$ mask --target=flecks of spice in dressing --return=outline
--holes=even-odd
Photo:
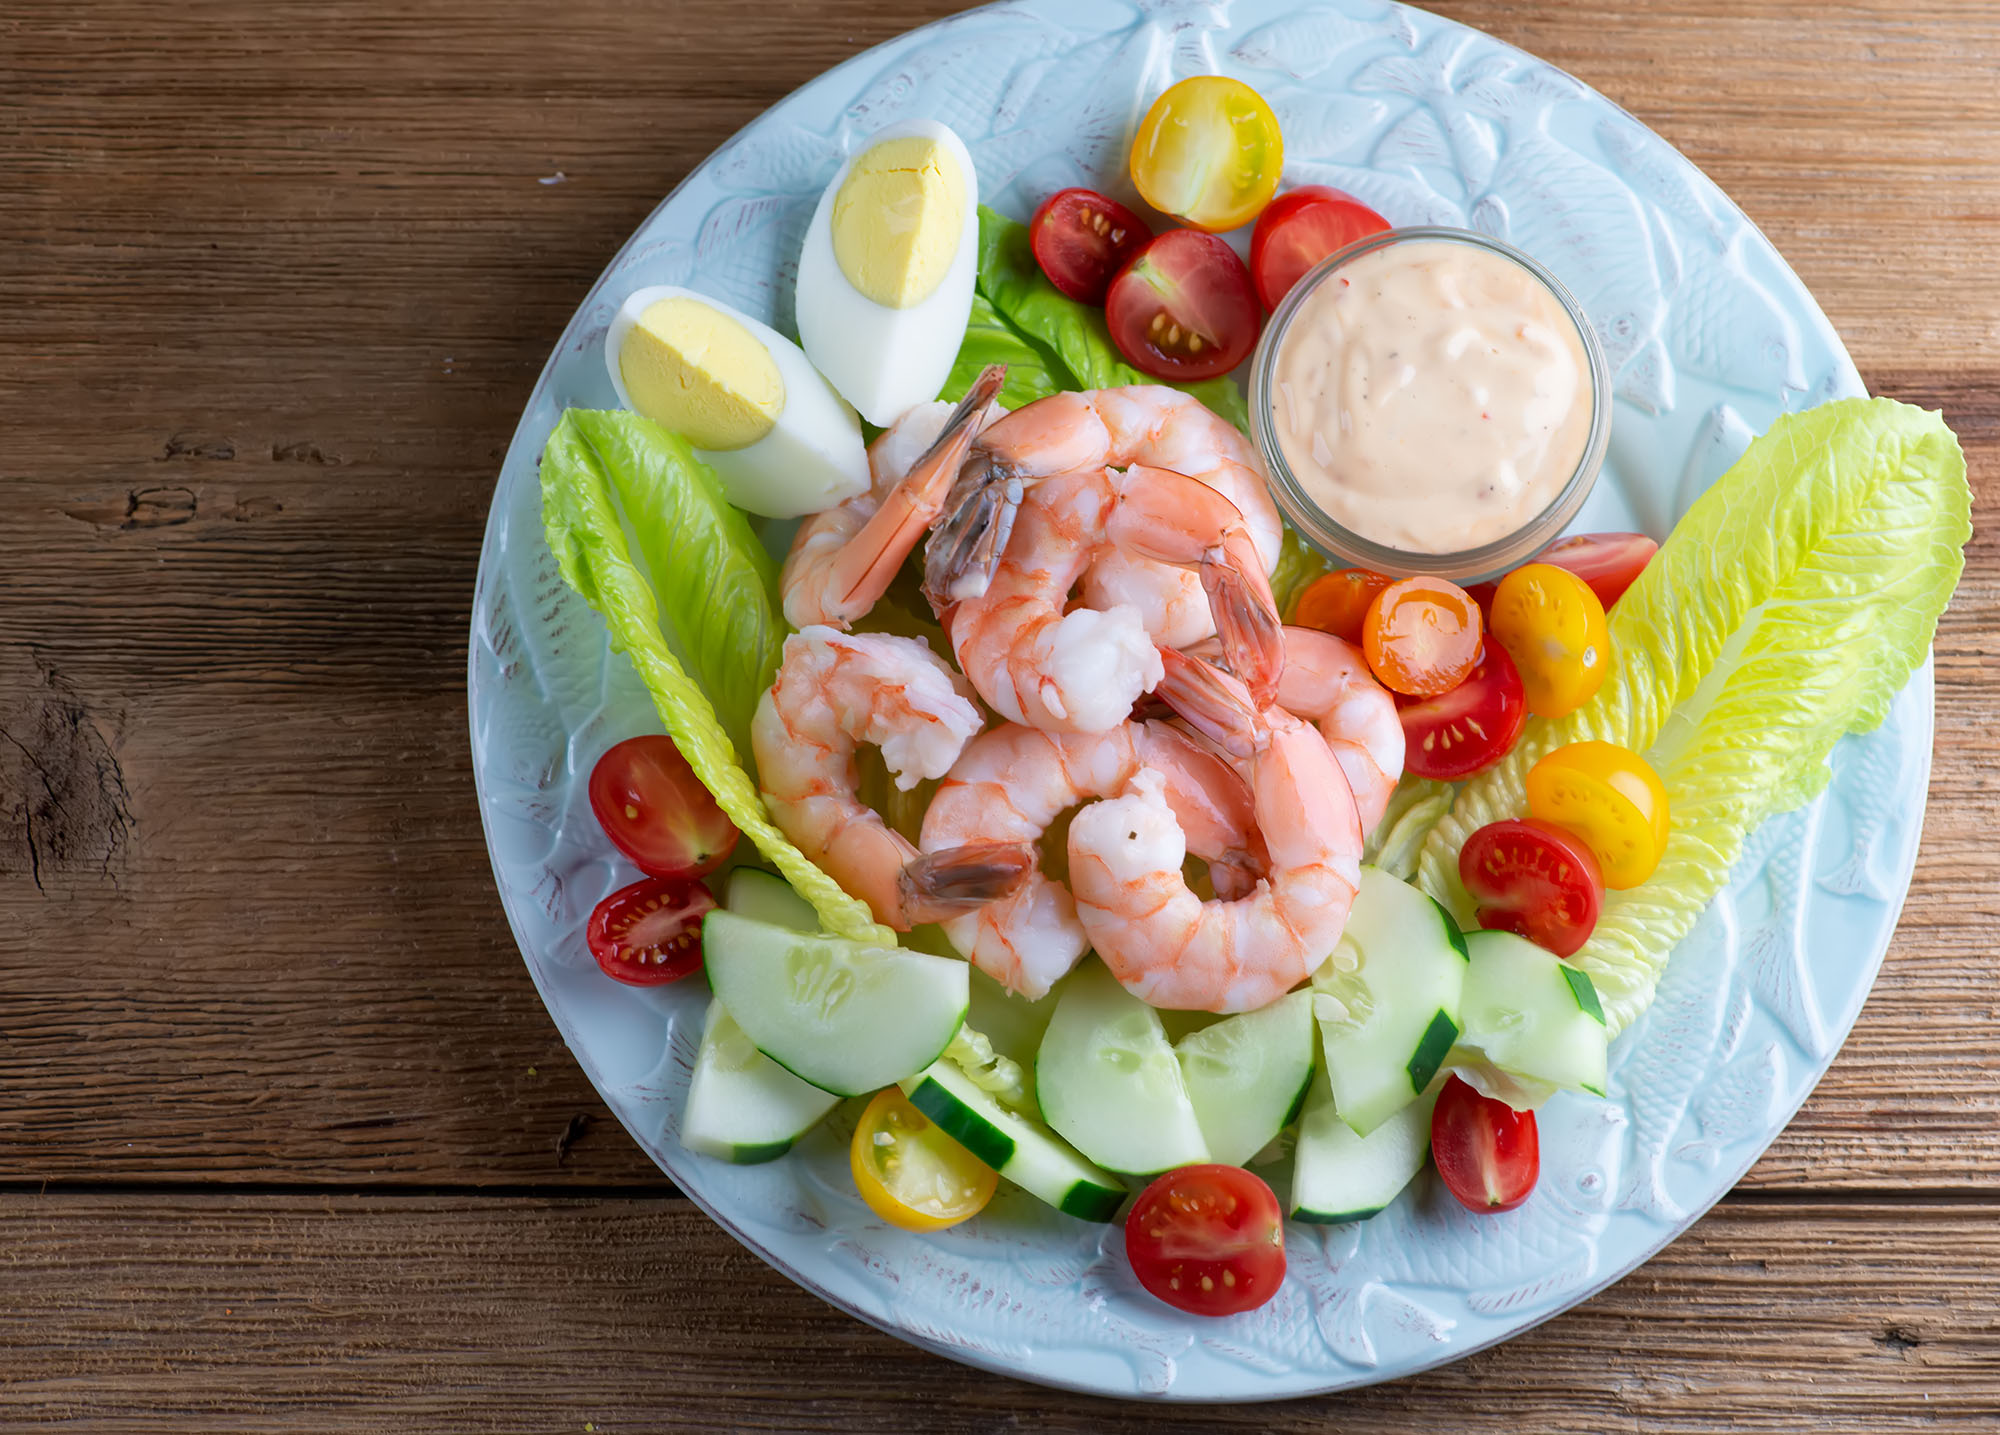
[[[1359,257],[1308,296],[1287,328],[1275,360],[1273,416],[1286,462],[1308,495],[1342,526],[1380,544],[1417,553],[1457,552],[1504,538],[1553,502],[1570,478],[1588,443],[1592,417],[1591,375],[1581,336],[1557,297],[1534,275],[1504,256],[1466,241],[1424,240],[1388,244]]]

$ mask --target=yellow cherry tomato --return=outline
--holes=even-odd
[[[939,1230],[965,1221],[985,1207],[996,1189],[998,1175],[936,1126],[893,1087],[877,1093],[865,1109],[850,1146],[850,1163],[857,1189],[870,1208],[886,1222],[908,1231]]]
[[[1597,691],[1610,669],[1611,654],[1604,609],[1594,592],[1581,578],[1552,564],[1532,563],[1512,571],[1499,582],[1490,606],[1489,627],[1519,669],[1529,711],[1545,718],[1558,718],[1577,709]]]
[[[1570,831],[1584,842],[1599,861],[1606,888],[1624,890],[1640,885],[1655,869],[1667,844],[1670,828],[1669,799],[1660,778],[1644,758],[1626,748],[1597,740],[1558,747],[1537,762],[1526,777],[1526,792],[1532,816]]]
[[[1216,232],[1237,228],[1255,218],[1275,194],[1283,164],[1283,142],[1278,120],[1266,101],[1245,83],[1221,76],[1196,76],[1172,86],[1155,101],[1138,128],[1130,156],[1134,184],[1147,202],[1199,229]]]

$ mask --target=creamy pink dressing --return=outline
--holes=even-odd
[[[1471,242],[1412,240],[1385,245],[1348,262],[1307,296],[1283,333],[1272,372],[1272,416],[1285,461],[1306,493],[1341,526],[1380,545],[1421,553],[1457,553],[1503,539],[1548,507],[1560,494],[1585,452],[1592,428],[1592,376],[1580,333],[1556,295],[1532,273],[1506,257]]]

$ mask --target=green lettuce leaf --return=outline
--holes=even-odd
[[[1645,1009],[1668,955],[1726,881],[1747,834],[1767,817],[1810,800],[1828,781],[1827,756],[1839,736],[1876,727],[1923,657],[1963,566],[1970,502],[1963,455],[1940,415],[1882,399],[1839,401],[1780,419],[1691,509],[1610,615],[1613,671],[1591,702],[1562,720],[1532,720],[1511,756],[1464,786],[1420,854],[1419,882],[1468,922],[1472,907],[1456,877],[1457,852],[1472,831],[1488,822],[1526,814],[1524,775],[1545,753],[1571,742],[1598,738],[1645,753],[1666,784],[1672,811],[1671,837],[1656,873],[1636,889],[1609,894],[1596,932],[1573,960],[1592,976],[1613,1035]]]
[[[560,420],[544,451],[541,468],[544,530],[563,577],[601,616],[651,692],[665,728],[725,813],[817,911],[829,932],[893,947],[895,935],[875,922],[867,906],[847,894],[771,825],[752,778],[737,761],[742,729],[776,666],[783,630],[770,600],[771,562],[743,519],[722,497],[719,484],[679,438],[632,414],[571,410]],[[629,517],[654,583],[633,559],[619,508]],[[663,629],[662,608],[695,673],[683,668]],[[725,718],[710,695],[729,705]]]
[[[1271,576],[1271,586],[1281,614],[1289,621],[1295,611],[1298,597],[1303,588],[1317,578],[1332,570],[1334,566],[1330,560],[1301,540],[1288,522],[1284,527],[1277,566]]]
[[[1101,309],[1067,298],[1050,283],[1033,257],[1027,227],[983,206],[980,210],[980,256],[978,289],[1013,327],[1049,351],[1068,372],[1063,388],[1090,389],[1161,383],[1124,362],[1111,338]],[[1248,408],[1242,390],[1227,376],[1195,383],[1172,385],[1190,394],[1244,432],[1248,432]]]
[[[984,368],[995,363],[1007,364],[1007,375],[998,398],[1010,410],[1063,390],[1071,380],[1058,359],[1008,323],[983,294],[975,293],[965,337],[939,398],[955,403],[961,400]]]

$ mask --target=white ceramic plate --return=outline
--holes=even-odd
[[[887,1229],[854,1196],[837,1123],[771,1166],[734,1168],[683,1152],[677,1123],[706,995],[698,980],[644,992],[604,980],[585,951],[582,925],[598,899],[633,878],[590,817],[584,779],[612,742],[658,726],[647,697],[594,614],[561,584],[541,534],[536,459],[563,407],[614,404],[601,353],[605,327],[625,293],[643,284],[689,284],[791,331],[791,282],[806,220],[840,158],[882,126],[917,115],[944,119],[969,142],[987,202],[1023,218],[1048,191],[1077,182],[1120,189],[1128,134],[1152,96],[1185,75],[1216,71],[1245,78],[1269,98],[1285,127],[1288,183],[1325,182],[1357,194],[1397,223],[1467,224],[1511,239],[1563,277],[1602,332],[1619,395],[1606,475],[1575,528],[1666,530],[1777,413],[1863,390],[1839,339],[1795,276],[1739,210],[1662,140],[1571,77],[1479,33],[1401,5],[1250,0],[1018,0],[918,30],[841,65],[773,108],[693,172],[619,253],[565,332],[521,421],[499,481],[479,573],[468,679],[476,773],[497,884],[526,962],[564,1036],[608,1105],[681,1189],[775,1267],[861,1319],[953,1358],[1036,1381],[1113,1395],[1237,1401],[1328,1391],[1403,1375],[1507,1338],[1619,1278],[1685,1229],[1761,1154],[1823,1072],[1866,996],[1897,917],[1916,849],[1931,751],[1932,691],[1928,664],[1896,702],[1883,729],[1837,747],[1827,794],[1756,833],[1728,889],[1673,956],[1651,1012],[1615,1044],[1609,1101],[1559,1097],[1542,1112],[1543,1177],[1534,1198],[1507,1216],[1470,1217],[1426,1174],[1384,1215],[1358,1226],[1289,1228],[1287,1285],[1260,1311],[1216,1322],[1185,1317],[1149,1299],[1128,1276],[1119,1229],[1078,1223],[1014,1192],[966,1227],[924,1236]]]

